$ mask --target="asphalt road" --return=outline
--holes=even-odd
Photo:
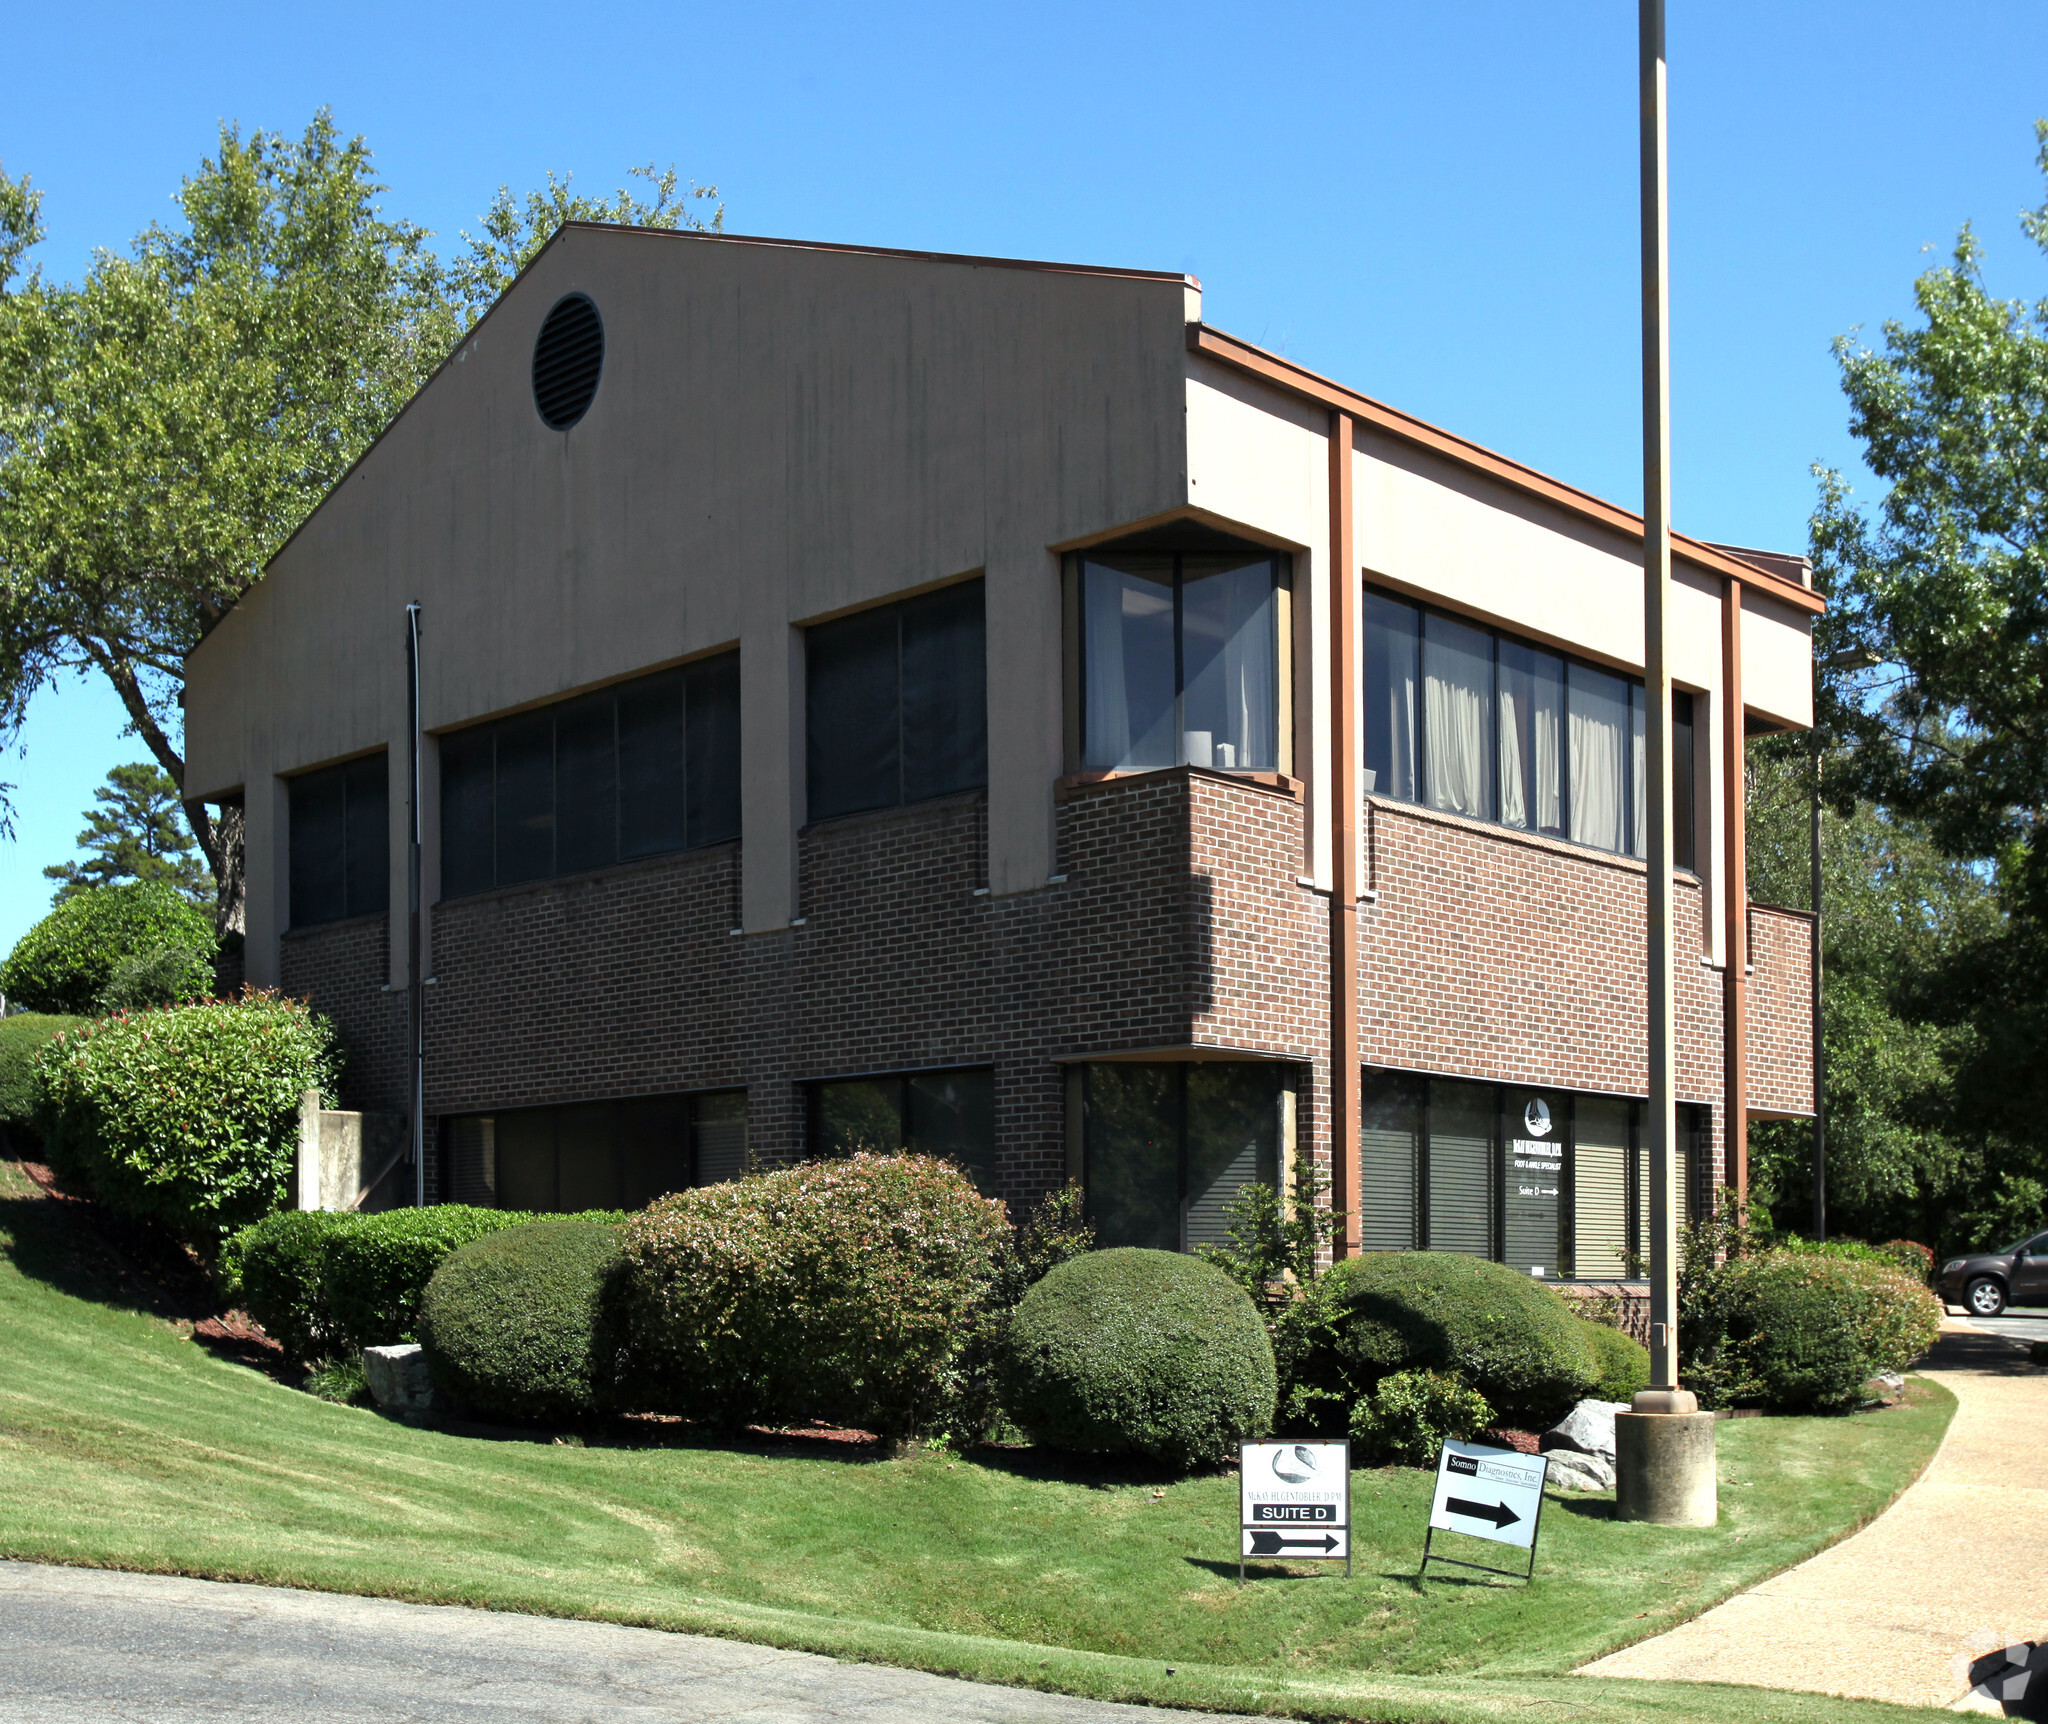
[[[21,1724],[195,1724],[254,1719],[287,1724],[477,1724],[496,1720],[645,1724],[727,1719],[752,1724],[1166,1724],[1219,1724],[1215,1716],[1077,1700],[722,1640],[642,1629],[167,1577],[0,1562],[0,1722]]]
[[[1949,1306],[1950,1313],[1963,1318],[1973,1326],[2004,1337],[2025,1342],[2048,1340],[2048,1308],[2010,1308],[1999,1318],[1987,1319],[1968,1314],[1959,1306]]]

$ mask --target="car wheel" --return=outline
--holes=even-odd
[[[1965,1291],[1965,1304],[1973,1315],[1986,1318],[1998,1317],[2006,1308],[2006,1295],[2001,1283],[1990,1277],[1980,1277],[1970,1282]]]

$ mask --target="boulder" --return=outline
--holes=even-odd
[[[1556,1449],[1548,1452],[1547,1484],[1552,1488],[1568,1490],[1607,1490],[1616,1487],[1615,1465],[1611,1459],[1567,1449]]]
[[[433,1386],[422,1348],[417,1342],[366,1348],[363,1352],[364,1376],[377,1407],[411,1422],[423,1419],[433,1412]]]
[[[1587,1399],[1577,1403],[1566,1418],[1539,1437],[1540,1452],[1565,1451],[1600,1457],[1612,1464],[1616,1454],[1615,1414],[1629,1410],[1628,1404]]]

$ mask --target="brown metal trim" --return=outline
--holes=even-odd
[[[1179,775],[1202,778],[1279,795],[1298,801],[1302,800],[1305,788],[1301,780],[1282,773],[1228,771],[1185,764],[1133,772],[1108,769],[1085,769],[1059,777],[1054,784],[1055,801],[1064,801],[1079,793],[1114,784],[1127,784]]]
[[[1358,969],[1359,831],[1362,815],[1358,754],[1359,685],[1356,635],[1361,577],[1354,550],[1353,469],[1354,417],[1340,406],[1329,413],[1329,574],[1332,598],[1331,826],[1332,830],[1330,1095],[1331,1099],[1331,1191],[1345,1217],[1337,1244],[1341,1256],[1359,1252],[1362,1192],[1358,1152],[1360,1095]]]
[[[1359,394],[1255,346],[1203,324],[1189,324],[1186,338],[1189,351],[1261,378],[1289,392],[1351,416],[1358,423],[1423,448],[1640,541],[1644,531],[1643,518],[1385,404]],[[1674,556],[1704,571],[1732,579],[1808,613],[1819,614],[1827,607],[1822,596],[1766,569],[1744,561],[1715,546],[1674,532],[1671,536]]]
[[[1742,674],[1742,582],[1732,578],[1727,582],[1722,605],[1723,882],[1724,975],[1723,1004],[1724,1077],[1723,1094],[1728,1147],[1727,1174],[1739,1197],[1746,1201],[1748,1186],[1747,1026],[1748,912],[1746,866],[1746,761]]]

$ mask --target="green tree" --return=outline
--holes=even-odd
[[[1830,760],[1828,800],[1843,814],[1865,800],[1921,834],[1943,857],[1975,863],[2007,915],[1923,958],[1895,997],[1910,1020],[1958,1032],[1948,1129],[1981,1158],[1982,1178],[1954,1210],[1957,1228],[2004,1226],[2001,1216],[2039,1216],[2048,1163],[2038,1128],[2048,1097],[2048,863],[2040,826],[2048,797],[2048,300],[1997,299],[1985,285],[1982,246],[1966,226],[1951,257],[1915,282],[1918,322],[1887,321],[1881,350],[1844,338],[1835,345],[1852,425],[1868,466],[1889,487],[1874,510],[1857,507],[1840,475],[1824,470],[1812,538],[1817,574],[1833,605],[1816,638],[1823,665],[1851,646],[1879,661],[1874,671],[1823,670],[1819,719],[1846,744]],[[2048,259],[2048,203],[2019,217],[2028,239]],[[2048,184],[2048,121],[2036,122],[2037,160]]]
[[[180,223],[151,225],[124,255],[101,251],[79,285],[52,285],[22,261],[41,235],[38,191],[0,175],[0,739],[16,732],[37,689],[70,669],[104,674],[119,695],[132,730],[183,794],[182,660],[453,347],[466,326],[565,218],[706,226],[689,205],[712,194],[647,169],[652,198],[580,199],[563,179],[519,203],[504,189],[452,269],[433,254],[425,228],[384,214],[365,141],[343,139],[323,109],[299,138],[223,126],[218,149],[179,190]],[[224,933],[241,927],[241,813],[187,801],[187,814],[216,884],[216,924]]]
[[[97,807],[86,811],[87,828],[77,835],[76,845],[89,853],[86,862],[70,861],[45,867],[44,876],[61,882],[54,903],[96,887],[129,880],[165,880],[200,904],[211,900],[210,882],[194,841],[183,825],[178,785],[156,765],[144,762],[112,768],[106,784],[93,792]]]

